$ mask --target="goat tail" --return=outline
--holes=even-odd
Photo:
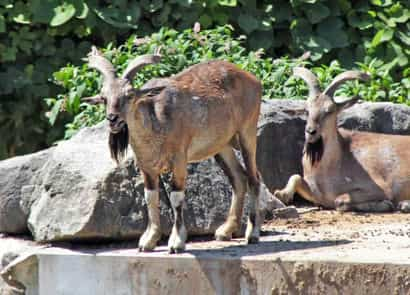
[[[111,133],[110,131],[109,138],[109,146],[111,157],[112,159],[116,161],[117,164],[125,157],[128,145],[129,139],[129,135],[128,128],[127,124],[124,124],[123,128],[117,133]]]

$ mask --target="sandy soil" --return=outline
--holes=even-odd
[[[316,229],[322,227],[333,227],[337,228],[344,227],[349,227],[357,225],[362,225],[371,224],[375,225],[393,223],[410,223],[410,214],[405,214],[397,212],[393,213],[384,213],[380,214],[372,213],[343,212],[339,212],[334,210],[322,210],[316,207],[303,207],[298,209],[300,216],[299,218],[287,219],[277,219],[265,222],[263,229],[270,230],[278,227],[282,227],[292,229]]]

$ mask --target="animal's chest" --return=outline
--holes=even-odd
[[[169,170],[170,163],[169,154],[164,151],[163,147],[164,143],[164,139],[161,135],[153,136],[135,133],[131,138],[130,143],[135,155],[137,165],[142,169],[151,170],[162,172]]]
[[[346,170],[343,163],[334,163],[325,167],[317,167],[313,169],[305,169],[305,179],[314,194],[320,196],[331,199],[332,198],[355,189],[355,181],[356,177],[352,175],[352,171]]]

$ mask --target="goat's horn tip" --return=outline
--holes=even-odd
[[[361,79],[365,81],[366,81],[370,80],[371,76],[369,73],[364,72],[362,73],[361,74]]]
[[[88,55],[89,56],[94,56],[101,55],[100,51],[98,50],[96,46],[93,45],[91,48],[91,50]]]

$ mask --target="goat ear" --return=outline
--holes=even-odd
[[[152,130],[153,125],[152,118],[152,106],[150,102],[144,101],[142,101],[138,103],[138,111],[139,111],[142,118],[142,120],[144,128]]]
[[[105,103],[105,99],[100,95],[94,95],[96,96],[88,97],[81,98],[81,101],[84,102],[95,105],[100,104],[101,104]]]
[[[136,97],[149,96],[155,96],[159,94],[166,86],[158,86],[160,87],[156,87],[141,89],[136,89],[134,93]]]
[[[356,96],[351,98],[342,97],[338,97],[333,99],[337,107],[338,111],[340,111],[342,110],[350,107],[359,101],[360,97]]]

